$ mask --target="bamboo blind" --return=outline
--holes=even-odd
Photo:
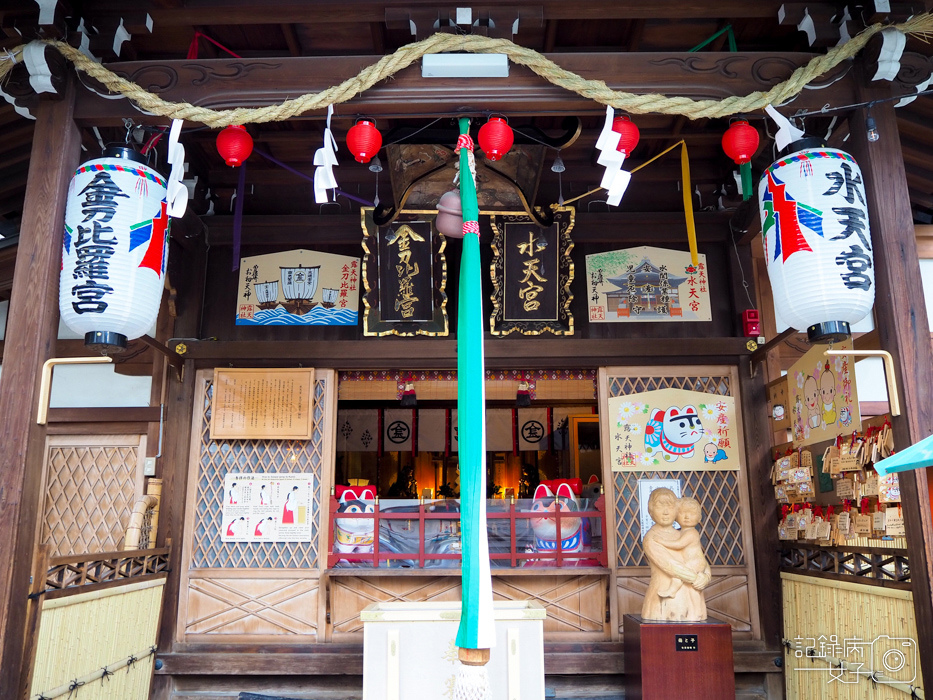
[[[786,697],[790,700],[831,697],[841,700],[885,700],[910,697],[909,685],[922,688],[919,663],[908,647],[902,647],[905,651],[905,666],[896,672],[891,669],[899,657],[891,658],[887,668],[883,660],[884,651],[892,645],[885,639],[881,639],[873,650],[868,645],[881,636],[913,640],[915,653],[918,634],[915,621],[912,592],[787,573],[782,573],[784,622],[784,638],[798,648],[788,649],[785,654]],[[829,662],[807,655],[806,648],[812,648],[818,657],[835,645],[842,646],[841,652],[832,655],[848,664],[864,662],[863,670],[876,670],[896,680],[913,679],[906,688],[896,688],[889,684],[873,682],[863,675],[859,680],[853,673],[842,675],[839,670],[832,670]],[[860,646],[863,652],[845,654],[846,642]]]
[[[156,642],[165,578],[82,593],[66,597],[42,601],[36,656],[30,694],[30,698],[55,697],[53,692],[105,667],[124,666],[105,679],[87,680],[82,686],[76,687],[72,697],[100,700],[146,700],[149,696],[153,657],[147,654]],[[139,659],[128,665],[125,660],[134,655]]]
[[[142,496],[141,456],[145,455],[146,437],[139,435],[76,436],[65,435],[48,437],[46,465],[46,498],[42,541],[52,545],[52,556],[111,551],[122,549],[123,537],[136,501]]]

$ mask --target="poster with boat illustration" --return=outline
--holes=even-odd
[[[689,252],[643,246],[595,254],[586,256],[587,293],[590,322],[660,322],[711,321],[711,310],[706,257],[700,253],[697,265],[693,265]]]
[[[236,325],[357,325],[359,320],[360,259],[356,258],[308,250],[294,250],[277,253],[241,258]]]

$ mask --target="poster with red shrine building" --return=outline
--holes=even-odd
[[[711,321],[711,310],[706,257],[701,254],[694,266],[689,252],[642,246],[586,256],[587,291],[590,322],[644,322]]]

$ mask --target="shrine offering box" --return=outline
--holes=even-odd
[[[731,625],[709,617],[705,622],[669,622],[644,620],[638,615],[625,615],[623,619],[625,678],[625,700],[667,700],[684,696],[685,691],[692,700],[735,700],[735,688]]]
[[[455,642],[460,616],[460,601],[446,602],[374,603],[360,612],[364,627],[364,661],[363,700],[397,700],[450,697],[459,666]],[[494,603],[496,635],[496,647],[491,650],[491,659],[487,665],[492,700],[544,700],[543,626],[546,613],[543,607],[530,601],[500,601]]]

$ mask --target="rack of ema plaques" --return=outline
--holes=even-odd
[[[364,661],[363,700],[404,700],[416,698],[453,698],[453,689],[459,665],[455,642],[460,616],[460,601],[447,602],[375,603],[361,611],[361,619],[364,624]],[[491,700],[544,700],[543,624],[546,614],[544,608],[530,601],[499,601],[494,604],[497,643],[487,667],[490,681]]]

